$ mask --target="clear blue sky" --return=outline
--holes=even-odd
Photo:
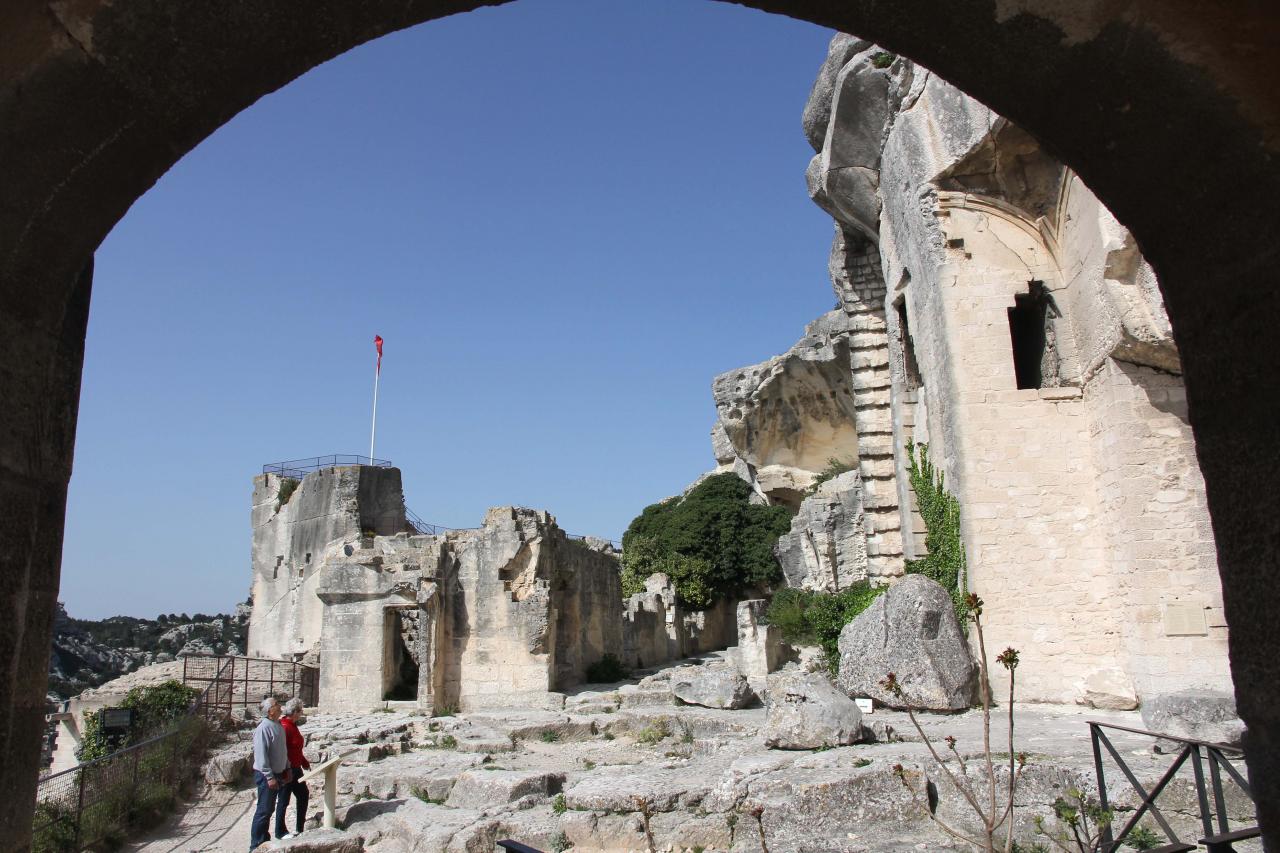
[[[826,271],[832,224],[806,197],[802,172],[812,152],[801,133],[800,114],[832,33],[814,26],[725,4],[671,0],[525,0],[390,35],[336,59],[246,110],[185,158],[134,206],[99,249],[59,596],[75,617],[226,611],[249,591],[250,481],[266,462],[327,453],[368,453],[374,333],[385,338],[377,452],[403,470],[408,505],[427,521],[474,527],[490,505],[517,504],[550,510],[567,531],[617,538],[644,505],[677,492],[713,464],[708,433],[715,416],[709,385],[715,374],[783,352],[833,300]]]

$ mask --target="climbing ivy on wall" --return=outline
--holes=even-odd
[[[929,458],[927,445],[908,442],[909,479],[916,496],[920,513],[925,523],[927,556],[921,559],[906,561],[906,572],[921,574],[937,582],[950,593],[958,617],[962,626],[966,624],[964,598],[967,591],[967,567],[960,527],[960,508],[958,500],[945,489],[945,475],[934,467]]]

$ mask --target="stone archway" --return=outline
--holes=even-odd
[[[1280,215],[1273,205],[1280,183],[1280,12],[1264,0],[1240,0],[1228,13],[1194,0],[955,0],[944,5],[926,0],[763,0],[745,4],[858,34],[929,68],[1016,122],[1082,178],[1133,234],[1158,275],[1184,364],[1191,416],[1218,546],[1240,714],[1251,727],[1247,755],[1271,850],[1280,848],[1280,637],[1274,614],[1280,610],[1280,502],[1274,487],[1280,476],[1280,369],[1270,343],[1280,322]],[[486,4],[472,0],[375,0],[364,2],[278,0],[214,5],[186,0],[16,1],[0,11],[0,371],[6,404],[0,414],[0,731],[0,847],[26,847],[63,527],[95,248],[130,205],[178,159],[244,107],[329,58],[385,33]]]

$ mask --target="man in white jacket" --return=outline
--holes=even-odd
[[[271,697],[263,700],[261,707],[263,718],[253,733],[253,771],[258,794],[256,811],[252,823],[250,851],[269,840],[269,821],[274,812],[278,795],[282,787],[289,782],[289,766],[285,733],[279,721],[282,710],[277,698]]]

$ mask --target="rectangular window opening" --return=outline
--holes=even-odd
[[[923,383],[908,322],[904,299],[899,299],[895,305],[897,311],[899,344],[903,357],[904,380],[907,391],[914,391],[921,387]]]
[[[1051,322],[1058,314],[1052,298],[1041,281],[1030,281],[1027,294],[1015,294],[1015,306],[1008,309],[1008,314],[1017,389],[1037,389],[1059,385],[1058,360]]]

